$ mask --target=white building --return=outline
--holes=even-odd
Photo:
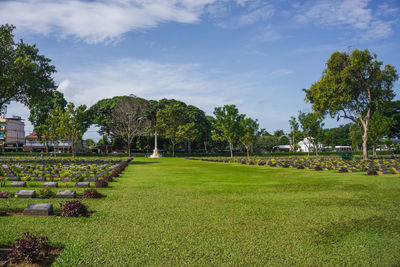
[[[311,152],[315,150],[313,143],[311,143],[309,139],[305,138],[303,140],[298,143],[298,145],[300,148],[299,147],[298,152]],[[324,146],[320,143],[318,143],[318,150],[321,150],[323,147]]]

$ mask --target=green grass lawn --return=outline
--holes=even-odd
[[[167,158],[161,159],[136,158],[116,182],[111,183],[112,188],[98,190],[107,195],[105,199],[84,201],[94,213],[90,218],[52,218],[0,217],[0,245],[5,245],[27,231],[50,237],[51,244],[65,247],[54,266],[106,266],[169,265],[247,265],[280,266],[305,265],[318,266],[325,265],[400,266],[400,175],[368,176],[364,173],[347,173],[341,174],[336,171],[316,171],[206,162]],[[28,202],[52,202],[58,209],[60,200],[0,199],[0,209],[25,207]]]

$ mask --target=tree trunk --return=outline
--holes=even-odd
[[[191,154],[191,141],[188,141],[188,153]]]
[[[128,150],[128,154],[130,158],[131,156],[131,148],[130,150],[131,145],[129,141],[127,145]]]
[[[230,151],[230,157],[233,158],[233,147],[232,143],[229,143]]]
[[[250,160],[249,155],[249,150],[247,146],[245,146],[247,154],[247,156],[248,162]]]
[[[377,144],[373,143],[373,156],[376,157],[377,157],[376,150],[376,145]]]
[[[174,146],[175,148],[175,143],[172,143],[172,153],[174,158],[175,156],[175,151]]]
[[[205,154],[206,152],[207,154],[207,141],[202,142],[204,143]]]
[[[49,146],[48,141],[49,140],[45,139],[45,151],[47,155],[49,152]]]

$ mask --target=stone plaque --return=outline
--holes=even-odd
[[[27,186],[26,182],[22,181],[18,181],[16,182],[12,182],[10,186],[11,187],[25,187]]]
[[[36,197],[36,195],[35,190],[19,190],[15,195],[19,198],[32,198]]]
[[[90,187],[90,182],[77,182],[75,185],[75,187],[86,188]]]
[[[48,186],[46,187],[58,187],[58,182],[44,182],[42,186],[44,187]]]
[[[23,214],[23,215],[40,216],[48,216],[53,214],[53,206],[52,204],[44,203],[32,203],[28,204],[27,208],[24,209]]]
[[[76,191],[74,190],[58,190],[57,194],[56,195],[57,198],[76,198]]]

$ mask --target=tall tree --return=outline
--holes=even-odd
[[[312,147],[318,156],[318,146],[320,141],[321,141],[323,134],[322,128],[324,124],[323,122],[323,118],[317,113],[304,113],[300,111],[299,114],[298,119],[299,121],[303,131],[303,136],[308,140],[304,143],[308,148],[308,156]]]
[[[114,108],[111,113],[111,121],[109,125],[109,128],[114,137],[121,138],[126,144],[129,156],[131,156],[131,144],[134,137],[142,135],[150,126],[150,121],[148,118],[147,113],[148,105],[147,101],[137,98],[129,97],[120,99],[118,103]]]
[[[400,138],[400,100],[396,101],[392,101],[386,104],[384,107],[382,112],[384,116],[392,118],[394,122],[387,133],[388,137],[391,138],[395,137]]]
[[[213,124],[214,130],[212,130],[212,139],[215,141],[224,141],[228,142],[229,146],[230,153],[231,159],[233,156],[233,146],[238,140],[240,132],[240,121],[243,115],[240,115],[238,110],[235,105],[227,105],[215,108],[214,113],[217,121]]]
[[[46,152],[50,151],[49,150],[49,144],[50,142],[53,146],[54,156],[56,156],[56,149],[55,149],[58,143],[63,137],[62,128],[61,126],[64,114],[64,113],[63,109],[59,106],[49,111],[49,114],[46,119],[44,123],[36,127],[37,132],[36,133],[39,139],[39,137],[38,133],[39,133],[45,137],[46,147]]]
[[[363,160],[368,159],[368,154],[367,143],[368,139],[369,123],[371,116],[381,107],[383,103],[390,101],[394,97],[393,84],[399,78],[395,69],[392,65],[386,65],[382,68],[383,63],[377,60],[377,54],[372,54],[367,50],[362,51],[355,49],[351,54],[346,52],[334,52],[331,56],[320,80],[312,85],[310,89],[303,89],[306,93],[306,100],[312,102],[314,110],[323,114],[328,113],[333,117],[350,119],[355,123],[360,124],[361,134],[363,141]]]
[[[186,110],[184,106],[177,104],[170,105],[166,105],[164,109],[158,110],[156,117],[156,130],[165,138],[170,140],[172,147],[173,158],[175,155],[175,145],[181,140],[180,138],[185,135],[191,133],[185,133],[184,134],[185,130],[190,131],[191,127],[187,126],[183,126],[187,123],[187,119],[185,115]]]
[[[302,134],[299,128],[299,124],[295,117],[291,116],[289,123],[291,131],[289,134],[289,135],[291,139],[291,143],[293,147],[293,152],[296,151],[296,147],[298,142],[302,140]]]
[[[75,147],[82,138],[88,127],[87,121],[86,107],[85,105],[81,105],[75,108],[75,106],[73,103],[69,103],[66,108],[63,114],[60,125],[61,136],[64,141],[69,141],[71,145],[72,156],[75,157]]]
[[[245,147],[247,155],[248,160],[250,159],[249,155],[249,151],[253,146],[256,140],[259,128],[259,125],[257,121],[250,118],[242,118],[240,121],[240,127],[239,140],[241,144]]]
[[[26,105],[38,102],[41,102],[42,97],[48,93],[53,92],[56,88],[52,75],[56,70],[54,66],[50,64],[51,60],[42,55],[38,55],[39,51],[35,45],[31,45],[25,44],[22,40],[16,44],[12,33],[15,27],[7,24],[0,26],[0,111],[12,101],[20,102]]]

